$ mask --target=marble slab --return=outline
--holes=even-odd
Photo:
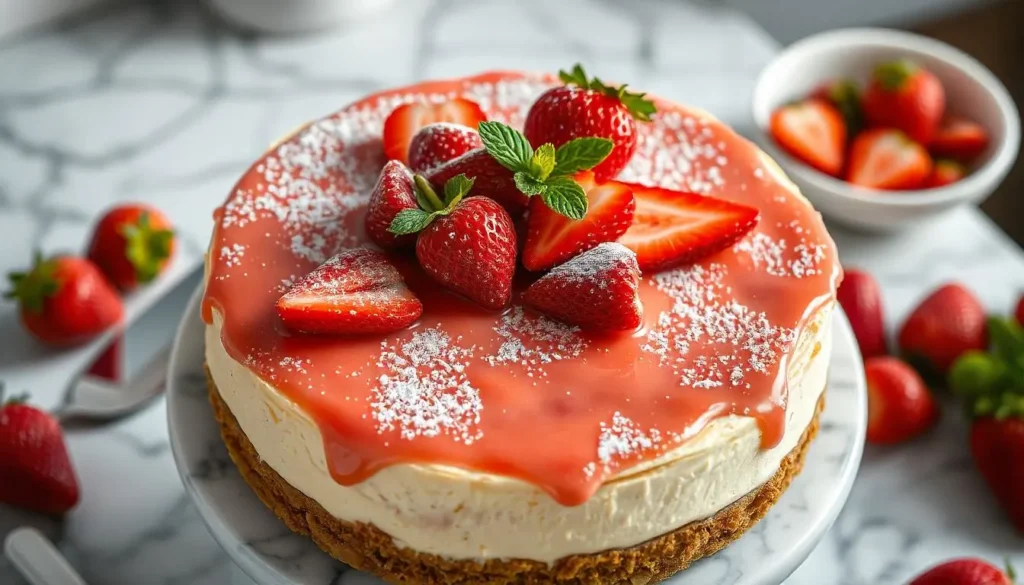
[[[715,3],[674,0],[400,0],[392,12],[337,33],[308,37],[259,37],[225,27],[194,1],[155,1],[117,2],[33,33],[0,41],[0,269],[0,273],[24,266],[34,248],[50,252],[82,249],[91,218],[113,202],[141,199],[166,209],[183,236],[177,278],[185,278],[200,259],[212,224],[211,213],[244,168],[273,138],[364,93],[426,77],[460,75],[491,68],[557,69],[582,60],[598,73],[713,112],[742,131],[749,128],[749,98],[758,71],[779,47],[750,18]],[[185,497],[169,452],[163,402],[117,425],[69,431],[69,444],[82,481],[83,502],[63,523],[0,508],[0,534],[20,523],[37,523],[49,533],[93,585],[250,584],[216,544]],[[925,565],[953,555],[979,554],[996,561],[1008,554],[1024,566],[1020,537],[1014,536],[971,467],[965,439],[966,426],[951,404],[937,430],[918,441],[896,449],[869,449],[848,506],[822,545],[787,582],[791,585],[899,585]],[[1005,311],[1024,286],[1024,254],[976,210],[964,208],[913,232],[882,238],[834,230],[844,262],[873,270],[886,292],[886,314],[895,324],[928,289],[946,280],[961,279],[973,287],[992,311]],[[36,346],[20,330],[11,304],[0,304],[0,378],[48,407],[58,403],[72,373],[88,362],[84,355],[53,355]],[[165,343],[178,320],[173,310],[162,309],[131,330],[133,352]],[[5,560],[0,558],[0,583],[22,585]],[[167,306],[184,306],[186,290]]]

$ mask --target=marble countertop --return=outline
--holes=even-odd
[[[296,38],[255,36],[230,30],[193,2],[121,2],[0,45],[0,273],[24,266],[36,247],[48,252],[82,249],[91,219],[114,202],[139,199],[165,209],[179,228],[182,244],[174,276],[186,278],[169,300],[131,329],[130,362],[170,337],[212,225],[211,213],[245,167],[275,137],[370,91],[423,78],[459,75],[495,68],[554,70],[580,60],[604,77],[629,80],[633,86],[707,109],[743,131],[748,130],[748,100],[758,71],[778,51],[778,45],[747,17],[714,4],[663,0],[463,1],[403,0],[388,14],[335,34]],[[110,427],[70,430],[68,440],[82,482],[83,502],[61,523],[0,507],[0,535],[20,523],[33,523],[47,531],[92,585],[251,584],[218,548],[182,490],[168,447],[163,402]],[[972,466],[966,445],[966,424],[950,404],[938,429],[916,442],[891,449],[868,448],[850,502],[825,540],[786,584],[899,585],[926,565],[956,555],[976,554],[997,561],[1008,555],[1024,566],[1020,539],[1003,519]],[[953,278],[969,283],[991,310],[1005,312],[1024,286],[1024,254],[974,208],[962,208],[931,224],[897,236],[878,237],[833,230],[845,264],[870,269],[883,284],[890,323],[898,323],[922,293]],[[58,403],[69,375],[86,358],[48,353],[31,342],[19,328],[12,305],[0,305],[0,379],[46,407]],[[22,584],[5,559],[0,559],[0,583]],[[150,301],[144,295],[131,301],[137,312]]]

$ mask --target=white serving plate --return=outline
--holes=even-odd
[[[383,582],[372,576],[349,568],[320,551],[310,539],[291,533],[259,500],[235,469],[222,442],[208,400],[203,366],[204,326],[200,316],[201,286],[193,297],[179,327],[170,366],[167,403],[170,444],[183,484],[213,535],[229,555],[249,576],[262,585],[377,585]],[[847,499],[861,459],[866,423],[866,389],[860,355],[846,317],[837,309],[833,329],[834,342],[825,409],[822,415],[820,432],[809,450],[804,469],[768,515],[735,543],[667,581],[670,585],[778,585],[806,559],[836,518]]]

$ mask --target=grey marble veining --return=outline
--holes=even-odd
[[[166,209],[182,235],[181,274],[199,261],[212,224],[211,212],[249,162],[275,137],[370,91],[427,77],[458,75],[494,68],[557,69],[580,59],[604,77],[628,80],[635,86],[709,110],[741,130],[748,128],[748,103],[757,73],[778,48],[749,18],[711,2],[584,0],[506,2],[497,0],[403,0],[394,12],[334,34],[300,38],[258,37],[226,28],[194,2],[121,2],[0,44],[0,273],[24,266],[35,247],[48,252],[82,248],[90,220],[109,204],[136,198]],[[163,402],[112,427],[71,430],[68,441],[82,482],[83,503],[62,523],[0,508],[0,531],[25,522],[37,523],[49,533],[92,584],[251,584],[214,541],[183,492],[168,446]],[[1022,566],[1021,539],[1012,533],[972,468],[965,441],[966,425],[950,404],[939,429],[911,445],[886,450],[869,448],[848,505],[822,544],[787,584],[898,585],[925,565],[953,555],[979,554],[994,560],[1010,554]],[[1019,250],[974,209],[961,209],[931,225],[886,239],[834,231],[844,263],[870,268],[883,283],[890,323],[896,323],[925,291],[947,279],[969,282],[992,311],[1006,311],[1024,284],[1024,260]],[[76,362],[45,353],[21,332],[10,304],[0,305],[0,380],[12,380],[42,405],[56,404]],[[271,534],[256,545],[286,559],[296,552]],[[146,327],[150,338],[167,338],[175,328],[171,317]],[[21,584],[5,561],[0,558],[0,583]],[[207,472],[211,478],[227,472],[226,462],[213,458]]]

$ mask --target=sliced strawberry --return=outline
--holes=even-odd
[[[513,219],[519,218],[527,208],[528,199],[515,184],[513,172],[503,166],[483,148],[473,150],[443,164],[426,173],[426,178],[435,186],[443,185],[453,178],[461,174],[474,179],[474,194],[479,194],[495,200],[505,208]]]
[[[642,306],[638,292],[640,272],[635,254],[620,243],[603,243],[556,267],[529,287],[525,292],[524,301],[530,306],[558,320],[585,328],[606,331],[633,330],[640,325],[642,318]]]
[[[384,151],[387,157],[408,164],[409,160],[408,155],[410,145],[413,138],[423,127],[433,123],[446,122],[463,125],[476,130],[479,123],[487,119],[479,105],[472,101],[462,98],[455,98],[445,102],[433,104],[416,102],[400,106],[391,113],[384,123],[383,134]]]
[[[853,184],[874,189],[895,190],[910,190],[920,188],[925,180],[931,174],[932,161],[925,148],[912,140],[899,130],[887,129],[872,129],[864,132],[857,136],[852,145],[846,180]]]
[[[713,197],[636,184],[628,184],[634,193],[635,207],[633,223],[618,241],[636,253],[640,269],[646,272],[662,270],[693,262],[725,249],[734,244],[755,227],[759,219],[759,212],[756,208]]]
[[[905,441],[921,434],[933,425],[938,416],[938,410],[931,394],[924,382],[914,369],[900,359],[886,356],[868,358],[865,364],[869,403],[869,417],[866,437],[869,442],[880,444],[893,444]]]
[[[812,99],[784,106],[775,111],[771,117],[770,130],[775,141],[792,155],[809,165],[829,175],[838,176],[843,169],[847,130],[842,114],[827,101],[816,99]]]
[[[964,166],[958,162],[948,159],[940,159],[935,162],[931,173],[922,185],[922,188],[937,188],[949,185],[960,181],[966,174],[966,170]]]
[[[615,181],[597,184],[593,172],[587,171],[576,174],[575,179],[583,188],[589,200],[589,209],[583,219],[574,220],[553,211],[537,196],[531,202],[527,237],[522,259],[523,264],[527,269],[535,271],[550,268],[602,243],[614,241],[627,231],[632,223],[635,205],[632,189],[629,185]]]
[[[409,150],[409,167],[417,173],[425,173],[472,150],[483,147],[479,133],[472,128],[458,124],[442,122],[425,126],[413,137]]]
[[[322,334],[353,334],[390,332],[404,328],[416,321],[422,313],[422,305],[405,284],[400,274],[383,253],[375,250],[361,248],[342,251],[293,285],[277,302],[277,310],[287,329],[303,333]]]
[[[952,158],[964,163],[969,163],[979,155],[988,147],[989,137],[984,127],[979,124],[963,118],[952,117],[945,120],[940,126],[928,147],[935,156]]]
[[[386,163],[369,198],[365,220],[365,227],[368,235],[373,242],[384,249],[392,249],[414,245],[416,236],[410,235],[397,236],[388,229],[397,214],[404,210],[417,208],[412,174],[406,166],[396,159]]]

